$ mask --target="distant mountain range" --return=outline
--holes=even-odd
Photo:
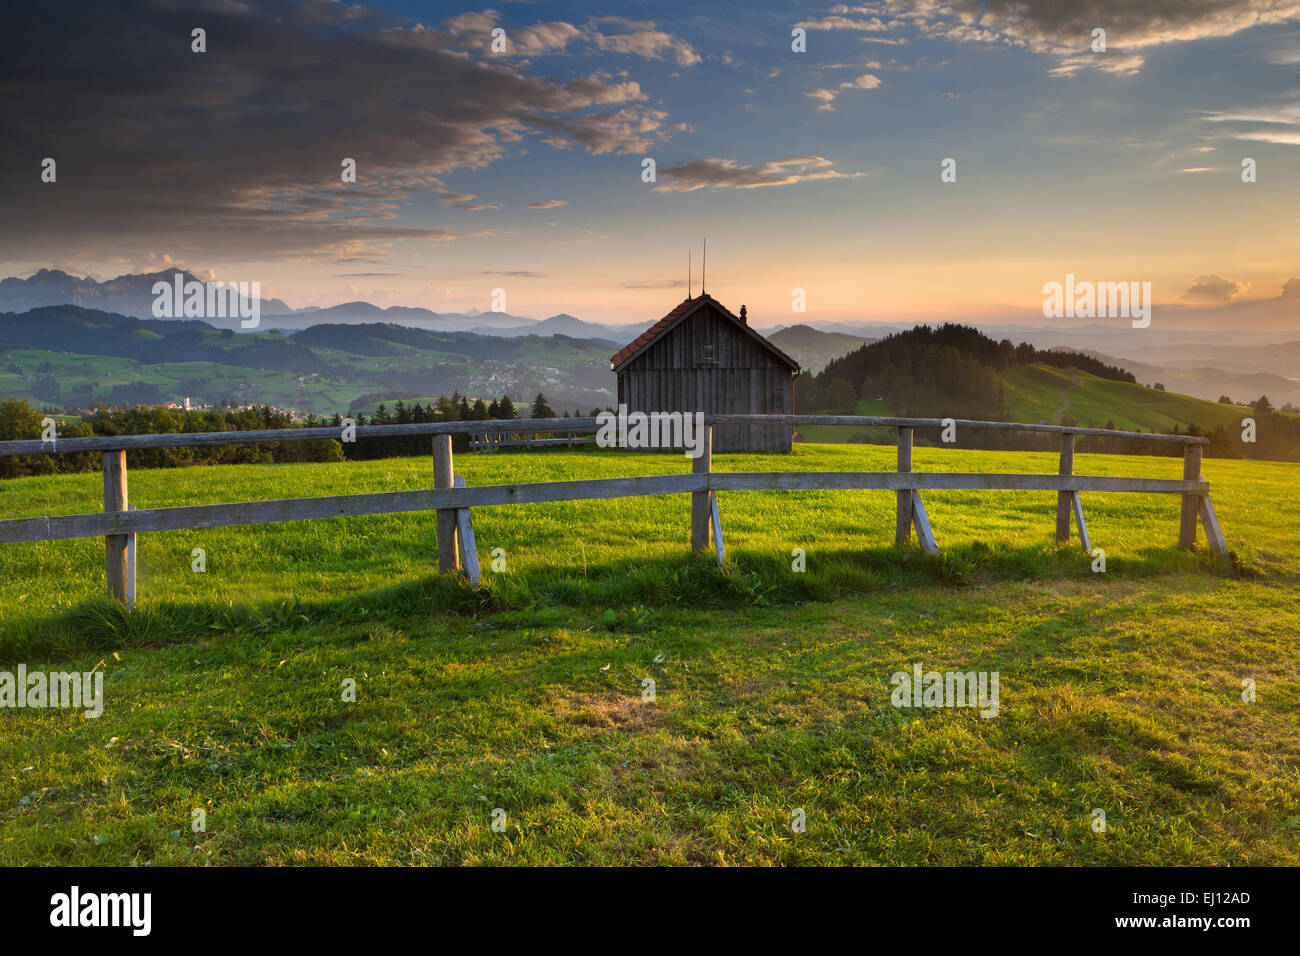
[[[1160,383],[1167,391],[1213,401],[1226,396],[1239,403],[1247,403],[1266,395],[1275,406],[1287,404],[1300,407],[1300,381],[1255,367],[1250,371],[1241,371],[1206,365],[1182,364],[1186,359],[1179,359],[1177,363],[1162,365],[1120,358],[1093,351],[1084,351],[1089,355],[1132,372],[1143,385],[1153,386]],[[1300,345],[1299,341],[1274,347],[1283,354],[1290,352],[1292,357],[1288,366],[1292,371],[1300,366],[1294,356]]]
[[[296,330],[322,323],[390,323],[434,331],[466,331],[489,335],[503,336],[559,334],[582,338],[600,338],[623,344],[636,336],[645,326],[609,326],[582,320],[565,313],[538,320],[502,312],[437,313],[425,308],[394,306],[382,308],[362,300],[325,308],[282,314],[263,314],[260,327]]]
[[[310,307],[295,310],[277,298],[261,298],[258,330],[279,329],[294,331],[325,323],[390,323],[435,331],[466,331],[499,336],[563,334],[572,337],[608,339],[620,345],[632,340],[648,323],[613,327],[585,321],[564,313],[541,320],[499,312],[437,313],[426,308],[397,306],[384,308],[361,300],[324,308]],[[154,284],[160,281],[172,284],[177,270],[120,276],[102,283],[88,277],[78,278],[60,270],[42,269],[27,279],[12,277],[0,280],[0,311],[20,313],[34,309],[60,305],[74,305],[146,320],[154,319]],[[203,318],[212,327],[245,331],[237,318]],[[184,281],[205,281],[192,273],[183,270]]]
[[[766,338],[787,354],[799,362],[804,372],[813,373],[821,370],[829,362],[878,339],[837,332],[825,332],[807,325],[801,324],[782,328],[766,334]]]
[[[125,275],[100,283],[88,277],[78,278],[60,270],[42,269],[27,279],[11,277],[0,280],[0,311],[23,312],[36,308],[57,305],[75,305],[140,318],[153,318],[154,284],[160,281],[171,284],[178,270],[173,269],[155,273]],[[262,314],[292,311],[279,298],[261,299]],[[191,273],[183,272],[186,281],[204,281]]]
[[[646,329],[658,316],[633,324],[605,324],[562,313],[541,320],[502,312],[439,313],[420,307],[392,306],[386,308],[362,301],[294,310],[276,297],[261,300],[261,322],[256,329],[242,330],[238,319],[153,319],[154,283],[172,281],[177,270],[125,275],[103,282],[53,269],[42,269],[26,279],[12,277],[0,280],[0,312],[16,313],[7,319],[7,343],[28,348],[67,348],[70,342],[78,343],[78,350],[104,355],[92,334],[89,348],[64,327],[40,329],[45,320],[39,311],[58,306],[79,306],[108,316],[95,324],[137,322],[118,331],[153,342],[136,356],[143,361],[181,361],[187,339],[176,332],[226,328],[253,338],[246,344],[266,353],[252,366],[281,365],[276,355],[297,341],[298,372],[320,372],[320,366],[307,356],[309,342],[329,340],[331,349],[365,355],[373,331],[346,332],[360,326],[491,337],[562,336],[584,354],[616,350]],[[1065,348],[1097,356],[1130,370],[1141,380],[1214,401],[1221,393],[1243,399],[1266,394],[1276,403],[1300,403],[1300,284],[1292,279],[1280,297],[1201,310],[1170,308],[1147,329],[1133,329],[1128,321],[1042,326],[987,319],[970,321],[991,338],[1028,342],[1039,348]],[[811,372],[871,341],[912,328],[916,322],[808,322],[759,330]],[[574,401],[608,386],[606,368],[583,384],[572,382]],[[1209,328],[1210,315],[1233,324]],[[390,330],[380,337],[390,344],[402,334]],[[279,329],[286,335],[273,342],[264,334]],[[185,280],[204,281],[184,271]],[[427,342],[409,347],[430,348]],[[236,343],[222,343],[224,351]]]

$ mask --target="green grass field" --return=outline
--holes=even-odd
[[[927,492],[940,556],[892,547],[894,496],[881,492],[724,493],[719,496],[729,567],[688,553],[688,496],[477,508],[474,519],[485,585],[437,575],[432,513],[149,534],[139,537],[139,608],[129,613],[104,601],[102,540],[0,545],[0,669],[105,670],[104,716],[27,709],[0,711],[0,864],[1300,864],[1300,464],[1207,460],[1204,468],[1234,561],[1177,551],[1177,497],[1084,494],[1093,544],[1106,550],[1105,574],[1077,547],[1054,544],[1054,493]],[[429,487],[428,459],[132,471],[130,496],[138,508]],[[688,471],[687,458],[595,450],[459,456],[456,470],[471,484]],[[890,676],[919,662],[928,670],[999,671],[1000,714],[987,720],[970,710],[893,708]],[[0,482],[4,517],[98,511],[101,477],[90,473]],[[802,445],[789,456],[715,455],[714,470],[891,470],[892,446]],[[1056,455],[918,448],[917,470],[1056,472]],[[1179,478],[1180,459],[1081,454],[1077,473]],[[791,571],[793,548],[806,549],[807,572]],[[192,549],[206,550],[207,572],[191,571]],[[505,571],[489,571],[493,548],[504,550]],[[645,677],[656,681],[656,702],[641,701]],[[1093,808],[1106,811],[1106,832],[1093,831]],[[356,703],[342,701],[343,681],[356,681]],[[206,832],[191,830],[193,810],[205,811]],[[1242,702],[1245,678],[1256,682],[1257,700]],[[503,833],[491,828],[495,808],[505,812]],[[807,832],[789,826],[801,808]]]

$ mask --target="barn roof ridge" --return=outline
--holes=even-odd
[[[634,340],[611,357],[611,369],[618,371],[652,343],[704,305],[712,305],[730,320],[795,370],[801,370],[799,363],[793,359],[742,320],[709,294],[703,292],[696,296],[687,298]]]

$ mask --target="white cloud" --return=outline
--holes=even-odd
[[[1282,145],[1300,145],[1300,104],[1247,108],[1208,113],[1204,119],[1214,123],[1223,123],[1254,128],[1232,130],[1228,135],[1236,139],[1265,142]]]
[[[1235,281],[1216,274],[1196,276],[1192,285],[1181,298],[1183,301],[1214,303],[1222,304],[1230,301],[1236,296],[1250,289],[1250,283]]]
[[[789,157],[759,165],[745,165],[735,160],[720,158],[704,158],[669,167],[661,167],[658,172],[659,184],[654,188],[658,191],[693,191],[706,188],[716,189],[725,188],[747,189],[789,185],[815,180],[855,178],[863,173],[844,173],[834,170],[831,160],[818,156],[802,157]]]
[[[701,62],[701,57],[686,41],[656,29],[642,29],[634,32],[619,34],[607,34],[597,31],[591,31],[588,36],[598,49],[609,52],[633,54],[649,60],[671,59],[681,66],[692,66]]]
[[[1144,0],[1135,3],[1112,0],[919,0],[879,0],[867,3],[833,6],[825,16],[808,19],[799,25],[812,30],[838,30],[867,34],[861,39],[900,39],[899,35],[911,33],[957,43],[1005,44],[1058,58],[1053,74],[1065,77],[1087,68],[1123,75],[1138,71],[1143,64],[1143,51],[1162,46],[1231,36],[1256,26],[1300,20],[1300,0]],[[1099,26],[1107,31],[1108,51],[1091,53],[1092,31]],[[1271,62],[1290,64],[1300,59],[1300,53],[1279,50]]]
[[[864,74],[854,79],[843,82],[835,89],[816,89],[804,95],[819,101],[818,111],[833,111],[836,98],[845,90],[873,90],[879,88],[881,84],[880,79],[872,74]]]

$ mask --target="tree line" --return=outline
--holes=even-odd
[[[285,412],[265,406],[188,411],[160,406],[101,407],[93,415],[76,418],[61,416],[56,420],[55,433],[58,439],[122,435],[200,433],[331,427],[344,431],[344,416],[311,416],[296,422]],[[128,451],[128,467],[178,467],[192,465],[343,461],[430,454],[429,436],[357,437],[356,442],[333,439],[175,447]],[[508,394],[486,404],[481,398],[472,402],[457,392],[425,404],[397,400],[391,411],[382,403],[368,419],[363,413],[350,416],[357,426],[459,421],[510,420],[521,417]],[[103,461],[99,452],[0,457],[0,478],[101,470]],[[24,400],[0,399],[0,441],[42,439],[48,413],[36,409]],[[528,418],[552,418],[559,417],[540,392],[527,411]],[[453,435],[453,446],[460,451],[468,450],[469,435]]]
[[[1210,457],[1300,461],[1300,417],[1284,413],[1292,409],[1285,405],[1282,411],[1274,408],[1266,395],[1249,404],[1251,411],[1249,418],[1253,419],[1253,427],[1243,424],[1230,428],[1220,425],[1203,433],[1210,440],[1203,453]]]

